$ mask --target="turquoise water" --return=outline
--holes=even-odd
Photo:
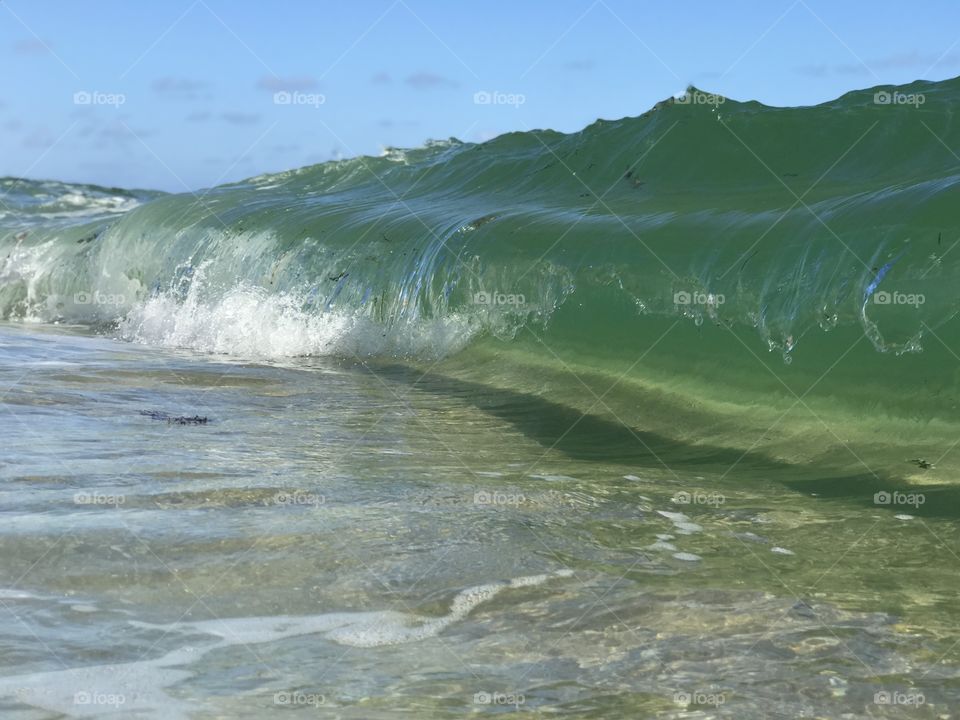
[[[636,118],[598,122],[578,133],[519,132],[479,145],[455,141],[293,170],[186,196],[10,178],[0,181],[0,398],[6,419],[0,471],[0,712],[12,718],[451,717],[502,711],[568,717],[950,717],[958,700],[957,414],[957,160],[943,148],[960,146],[952,115],[960,84],[953,80],[895,89],[924,103],[877,103],[875,88],[810,108],[771,108],[690,91]]]

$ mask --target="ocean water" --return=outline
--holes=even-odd
[[[448,717],[513,712],[564,717],[952,717],[960,700],[958,422],[957,297],[960,163],[944,147],[960,147],[954,116],[960,81],[887,89],[925,102],[877,104],[874,88],[806,109],[714,100],[694,88],[636,118],[598,122],[578,133],[520,132],[479,145],[451,141],[288,171],[185,196],[9,178],[0,182],[0,400],[4,414],[0,485],[0,707],[3,718]]]

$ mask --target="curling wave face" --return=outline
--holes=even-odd
[[[819,394],[862,412],[952,419],[958,398],[953,351],[960,253],[950,251],[960,239],[960,163],[944,147],[960,147],[953,109],[960,97],[960,79],[854,92],[814,107],[776,108],[722,98],[691,88],[639,117],[597,122],[575,134],[540,131],[508,134],[483,144],[435,142],[418,149],[328,163],[258,177],[191,195],[165,195],[5,179],[9,209],[0,220],[0,317],[11,320],[79,322],[114,328],[127,340],[266,358],[321,354],[442,358],[475,346],[506,353],[609,372],[721,405],[783,391],[799,397],[820,381]],[[706,373],[722,374],[719,384],[702,382]]]

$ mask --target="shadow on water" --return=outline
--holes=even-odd
[[[796,492],[825,499],[836,499],[863,506],[875,512],[903,512],[922,517],[960,517],[960,486],[948,483],[927,482],[920,486],[911,486],[906,479],[907,471],[852,471],[832,459],[815,458],[804,464],[788,463],[765,454],[718,446],[681,442],[659,433],[635,428],[530,394],[509,390],[400,365],[392,364],[365,368],[386,380],[409,385],[413,389],[457,399],[500,419],[542,446],[562,453],[573,460],[652,468],[680,473],[697,471],[723,473],[736,466],[735,482],[775,481]],[[921,506],[875,503],[875,493],[884,492],[923,493],[924,502]]]

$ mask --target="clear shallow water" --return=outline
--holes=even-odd
[[[877,477],[828,476],[821,467],[789,467],[748,456],[730,473],[730,457],[669,443],[655,447],[671,471],[654,461],[638,439],[594,418],[574,423],[535,392],[504,392],[459,378],[455,360],[430,367],[314,358],[267,364],[126,344],[65,327],[0,327],[0,393],[4,422],[0,501],[0,710],[5,718],[111,717],[156,718],[280,717],[453,717],[499,711],[575,717],[950,717],[960,700],[957,619],[957,523],[949,496],[933,492],[920,507],[874,505]],[[151,418],[140,411],[208,417],[208,424],[185,426]]]
[[[479,145],[453,141],[291,170],[185,195],[0,177],[0,319],[0,346],[0,716],[17,718],[454,717],[501,711],[565,717],[950,717],[960,700],[958,422],[957,204],[956,109],[960,80],[900,87],[926,96],[921,106],[877,103],[875,88],[808,108],[769,108],[753,102],[665,100],[640,117],[597,122],[577,133],[516,132]]]

